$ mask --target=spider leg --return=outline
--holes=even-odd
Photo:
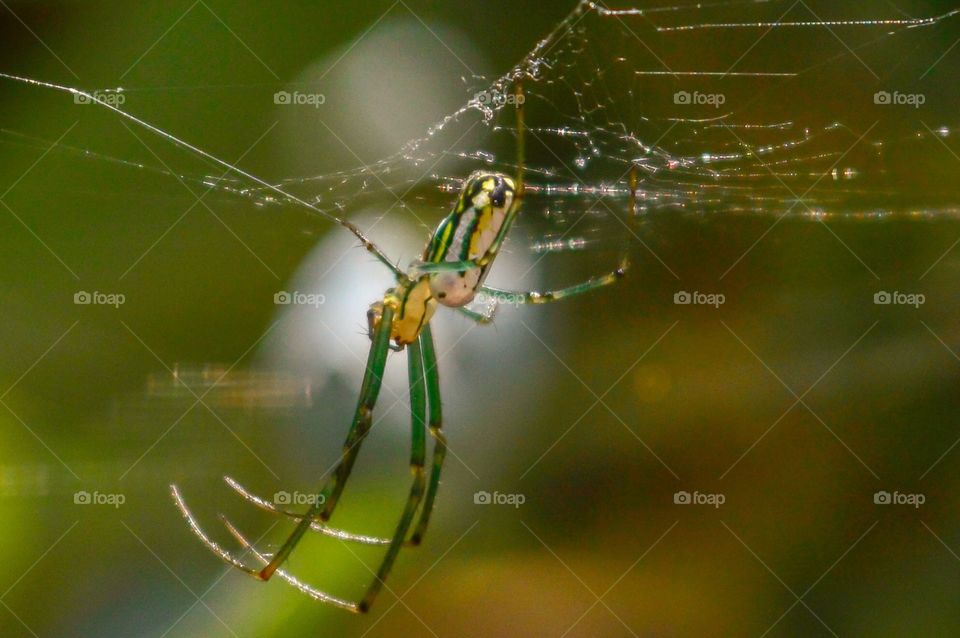
[[[239,569],[245,573],[255,578],[260,579],[260,575],[259,570],[247,566],[240,560],[224,549],[209,537],[203,530],[187,506],[176,485],[171,485],[171,494],[177,506],[186,520],[191,530],[211,552],[218,556],[225,562]]]
[[[413,546],[419,545],[426,531],[434,505],[447,448],[446,438],[442,432],[442,410],[437,359],[431,327],[428,323],[422,331],[419,338],[422,352],[427,404],[429,433],[435,440],[430,474],[426,492],[421,504],[420,515],[412,535],[406,544]],[[311,526],[312,530],[333,538],[370,545],[391,545],[392,539],[354,534],[325,526],[320,520],[315,518]],[[278,508],[272,503],[250,492],[231,477],[224,477],[227,484],[239,494],[242,498],[266,511],[298,520],[305,518],[303,514]]]
[[[324,602],[355,613],[360,613],[359,605],[333,596],[325,593],[301,581],[282,569],[276,569],[274,574],[303,593],[320,602]],[[221,515],[222,521],[229,531],[237,540],[243,548],[255,556],[265,566],[270,563],[270,559],[256,549],[230,521]]]
[[[407,352],[409,381],[410,388],[409,392],[411,411],[411,429],[412,435],[410,464],[413,480],[406,505],[394,533],[392,540],[372,583],[358,606],[360,612],[367,612],[380,590],[390,571],[400,550],[404,546],[407,533],[424,495],[425,481],[424,465],[426,452],[425,438],[427,405],[427,394],[425,386],[424,363],[423,353],[421,348],[422,334],[417,340],[408,346]]]
[[[273,503],[249,491],[235,480],[230,477],[224,477],[225,482],[244,499],[250,503],[270,513],[277,514],[297,520],[301,520],[305,517],[300,513],[276,507]],[[326,526],[318,519],[312,519],[311,530],[326,536],[346,541],[369,545],[390,545],[391,539],[355,534]]]
[[[420,516],[410,541],[411,545],[417,545],[421,542],[427,528],[433,508],[447,447],[445,435],[441,432],[442,422],[442,411],[437,362],[432,332],[428,323],[422,331],[419,337],[422,349],[426,384],[427,401],[429,412],[429,433],[435,439],[431,471],[427,491],[423,501]]]
[[[629,266],[628,262],[624,260],[618,269],[602,276],[592,278],[584,282],[557,290],[540,292],[536,291],[515,292],[487,286],[481,287],[480,292],[496,300],[500,303],[536,304],[551,303],[582,294],[614,283],[625,276]]]
[[[318,517],[322,521],[329,520],[355,463],[360,447],[372,424],[372,413],[379,394],[389,348],[394,310],[390,305],[385,305],[381,319],[374,332],[366,369],[354,419],[344,445],[340,461],[331,477],[321,491],[320,496],[301,519],[294,530],[278,551],[261,571],[259,576],[264,580],[268,580],[289,555]]]
[[[495,303],[489,311],[481,313],[462,307],[455,308],[457,311],[464,316],[481,325],[488,325],[493,323],[497,310],[497,306]]]
[[[416,262],[411,265],[411,272],[412,276],[421,276],[425,274],[431,274],[449,272],[461,272],[482,267],[486,262],[481,258],[476,259],[459,261],[427,262]]]

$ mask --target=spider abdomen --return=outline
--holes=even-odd
[[[462,272],[438,273],[432,276],[430,282],[430,289],[435,299],[441,304],[448,307],[462,307],[473,301],[482,279],[483,269],[475,268]]]
[[[515,198],[515,185],[512,179],[499,173],[476,172],[467,179],[453,212],[439,225],[424,255],[424,261],[428,263],[471,263],[464,270],[433,273],[430,277],[430,288],[434,297],[440,304],[450,307],[461,307],[470,303],[481,285],[495,256],[495,247]]]

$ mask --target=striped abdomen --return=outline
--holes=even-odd
[[[444,306],[455,307],[464,306],[472,301],[482,283],[499,247],[496,240],[508,218],[515,196],[515,184],[510,178],[502,174],[478,172],[470,176],[465,184],[453,212],[439,225],[424,255],[424,261],[430,263],[453,263],[484,259],[485,263],[481,266],[458,271],[434,273],[430,275],[430,289],[435,299]]]

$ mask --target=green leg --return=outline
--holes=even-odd
[[[526,150],[525,95],[522,79],[518,79],[515,84],[515,90],[517,109],[517,164],[518,170],[516,180],[517,193],[518,197],[516,202],[515,209],[519,210],[523,198],[525,194],[525,164]]]
[[[418,522],[410,541],[412,545],[417,545],[421,542],[427,528],[434,505],[447,448],[446,439],[441,431],[442,423],[442,410],[436,354],[432,334],[428,324],[420,334],[425,370],[427,395],[429,410],[429,431],[435,441],[433,453],[432,465],[429,483]]]
[[[230,477],[224,477],[226,484],[248,502],[267,512],[287,517],[299,521],[305,518],[303,514],[278,507],[273,503],[256,495],[248,490],[238,482]],[[351,533],[346,531],[329,527],[318,520],[313,520],[311,528],[312,530],[326,536],[346,541],[369,545],[388,545],[392,542],[388,539]]]
[[[538,292],[534,291],[522,292],[516,292],[485,286],[480,289],[481,293],[492,298],[499,304],[541,304],[554,302],[589,292],[614,283],[625,276],[628,266],[625,261],[617,270],[602,276],[593,278],[583,283],[552,291]]]
[[[404,542],[410,526],[423,497],[425,484],[424,468],[425,458],[425,425],[427,396],[425,388],[424,363],[419,337],[415,342],[409,345],[407,350],[410,392],[412,440],[410,466],[413,477],[413,482],[404,511],[394,533],[392,541],[372,583],[358,606],[360,613],[368,610],[382,587]]]
[[[482,267],[486,263],[481,263],[483,259],[480,258],[472,260],[443,262],[418,262],[412,265],[413,275],[418,277],[427,274],[431,274],[449,272],[461,272]]]
[[[325,521],[329,519],[343,490],[357,457],[360,445],[372,425],[372,412],[378,398],[387,357],[389,350],[393,311],[392,307],[386,306],[373,337],[360,395],[354,419],[343,448],[341,459],[332,476],[321,492],[322,497],[313,505],[266,567],[260,573],[260,579],[268,580],[293,550],[316,518]]]
[[[493,305],[491,310],[485,313],[476,312],[463,307],[455,308],[459,313],[477,323],[483,325],[487,325],[493,323],[497,309],[497,305]],[[429,375],[429,364],[428,366],[427,374]]]

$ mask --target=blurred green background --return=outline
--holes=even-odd
[[[229,547],[215,514],[225,512],[265,548],[280,542],[287,527],[239,500],[220,480],[227,473],[267,498],[279,490],[310,492],[336,459],[356,394],[365,353],[364,310],[391,282],[341,230],[293,211],[215,192],[196,205],[197,178],[222,174],[99,109],[41,89],[0,80],[0,239],[5,266],[0,277],[0,483],[2,636],[563,636],[948,636],[960,633],[960,522],[958,518],[960,329],[957,325],[960,227],[953,217],[960,166],[955,138],[887,151],[896,170],[867,175],[863,199],[936,211],[922,216],[799,218],[724,214],[723,204],[630,221],[631,276],[613,288],[551,307],[501,309],[497,327],[477,329],[447,311],[436,318],[450,456],[431,528],[422,547],[404,552],[370,615],[359,618],[317,603],[279,582],[262,585],[225,568],[194,539],[170,499],[168,485],[176,481],[207,530]],[[125,109],[267,179],[315,175],[377,162],[469,100],[476,75],[496,77],[518,61],[573,8],[565,2],[203,2],[13,2],[0,10],[0,71],[93,90],[124,86]],[[408,488],[403,358],[395,355],[379,421],[333,522],[352,531],[380,535],[391,531]],[[411,259],[454,195],[424,195],[402,206],[376,184],[380,196],[345,210],[399,258]],[[565,285],[604,270],[617,259],[618,241],[536,261],[519,238],[494,272],[492,283],[512,287]],[[309,538],[289,562],[292,572],[326,591],[352,599],[363,591],[381,553]],[[880,131],[949,125],[955,114],[956,51],[926,80],[941,99],[921,114],[886,114]],[[277,108],[271,95],[332,67],[338,70],[317,82],[328,100],[320,112]],[[323,309],[280,313],[272,298],[279,289],[324,293]],[[960,35],[953,23],[930,34],[920,68],[931,65]],[[722,308],[674,305],[680,290],[723,293]],[[922,307],[874,305],[881,290],[924,294]],[[78,290],[125,295],[120,308],[72,303]],[[478,490],[525,496],[521,507],[474,504]],[[922,507],[874,504],[877,491],[924,495]],[[721,507],[677,504],[677,492],[724,495]],[[131,165],[83,156],[83,150],[184,174],[185,182]],[[76,504],[77,492],[123,496],[123,505]],[[864,131],[875,116],[850,108],[844,120]],[[552,228],[534,218],[517,236],[531,239]],[[887,49],[884,59],[910,62],[919,49]],[[782,50],[781,64],[830,38]],[[930,5],[901,3],[904,14],[930,15]],[[862,4],[838,4],[841,15],[863,16]],[[171,369],[200,396],[203,404],[176,384]],[[771,119],[788,107],[768,102]]]

